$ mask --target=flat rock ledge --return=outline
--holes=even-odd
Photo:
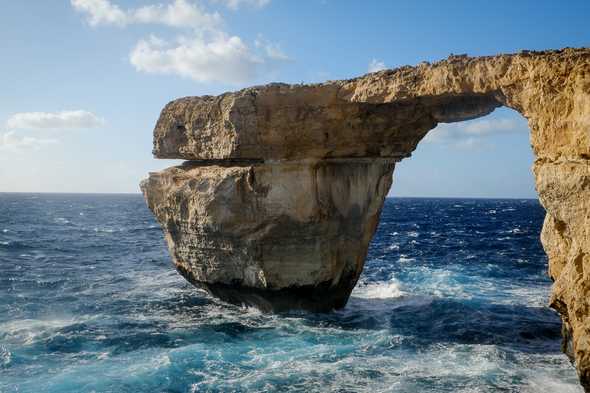
[[[548,273],[554,282],[549,303],[560,315],[563,323],[563,348],[575,364],[582,386],[590,393],[590,49],[567,49],[481,57],[455,56],[433,64],[426,63],[368,74],[359,78],[308,85],[270,84],[215,96],[187,97],[172,101],[163,109],[154,131],[154,156],[189,160],[182,165],[151,174],[140,184],[148,205],[162,226],[176,269],[192,283],[229,302],[256,306],[269,312],[296,309],[326,311],[344,307],[362,271],[368,247],[377,226],[382,205],[390,187],[395,163],[409,156],[422,138],[440,122],[455,122],[484,116],[501,106],[511,107],[528,119],[535,162],[533,168],[539,198],[547,213],[541,239],[549,260]]]

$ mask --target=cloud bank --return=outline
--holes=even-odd
[[[72,110],[74,111],[48,112],[29,112],[17,113],[13,115],[7,120],[6,125],[7,129],[69,129],[92,128],[98,127],[104,125],[104,120],[90,112],[82,110]]]
[[[30,137],[32,136],[23,136],[19,135],[14,131],[8,131],[0,135],[0,151],[6,151],[17,152],[23,150],[39,150],[41,147],[57,143],[57,140],[53,139]]]
[[[75,10],[85,15],[87,21],[91,26],[108,25],[114,25],[122,27],[132,24],[159,24],[174,27],[190,27],[198,29],[210,29],[214,28],[220,24],[222,20],[221,16],[217,13],[208,13],[198,6],[185,0],[176,0],[172,3],[166,5],[158,4],[145,6],[133,9],[123,10],[117,5],[112,3],[108,0],[71,0],[71,4]]]
[[[229,37],[221,36],[208,42],[200,37],[180,37],[174,42],[168,42],[153,36],[148,39],[139,41],[130,54],[130,63],[139,71],[160,74],[174,74],[191,79],[198,82],[208,82],[212,81],[227,82],[236,84],[253,79],[257,76],[259,68],[265,64],[264,59],[253,54],[238,36]]]
[[[90,26],[109,25],[124,27],[131,24],[162,25],[184,31],[169,39],[160,37],[153,34],[146,38],[139,40],[129,53],[129,62],[137,71],[152,74],[164,74],[185,77],[201,83],[216,82],[235,84],[250,82],[276,68],[282,63],[289,60],[278,45],[261,39],[256,40],[253,45],[249,45],[239,36],[228,34],[223,28],[224,22],[219,12],[209,12],[196,3],[185,0],[175,0],[167,4],[156,4],[125,10],[108,0],[70,0],[74,9],[84,15]],[[213,2],[235,10],[243,6],[248,6],[260,8],[268,4],[270,0],[214,0]]]

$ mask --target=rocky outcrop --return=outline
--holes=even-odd
[[[533,52],[485,57],[452,56],[440,62],[377,72],[356,79],[313,85],[272,84],[217,96],[189,97],[173,101],[164,108],[154,131],[154,155],[159,158],[183,158],[191,162],[153,174],[141,184],[148,204],[163,227],[175,265],[188,280],[229,301],[256,305],[267,310],[302,308],[320,311],[343,307],[362,270],[368,245],[376,227],[383,200],[388,191],[395,162],[409,156],[421,139],[440,122],[454,122],[484,116],[500,106],[512,107],[528,119],[535,161],[533,170],[540,199],[547,212],[541,238],[549,259],[549,273],[554,282],[550,303],[560,314],[563,321],[564,349],[575,361],[582,385],[590,390],[590,49],[566,49],[558,51]]]
[[[212,163],[208,165],[192,162],[151,175],[142,185],[148,204],[162,225],[176,266],[187,279],[226,301],[255,305],[269,312],[297,308],[320,311],[343,307],[362,270],[369,243],[377,225],[382,204],[391,184],[394,161],[385,159],[337,160],[306,162],[248,163]]]

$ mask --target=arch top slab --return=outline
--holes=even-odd
[[[148,204],[162,226],[175,267],[192,283],[227,301],[254,305],[269,311],[302,308],[320,312],[344,306],[363,268],[368,246],[378,223],[381,207],[391,184],[391,176],[396,162],[410,155],[422,138],[440,122],[456,122],[484,116],[503,105],[514,109],[528,119],[535,162],[533,168],[538,195],[547,213],[541,238],[549,260],[549,273],[554,283],[549,303],[559,312],[563,323],[564,349],[575,362],[582,386],[590,393],[590,48],[554,50],[480,57],[452,56],[442,61],[386,70],[347,80],[308,85],[267,84],[217,96],[187,97],[171,101],[162,111],[154,131],[154,157],[190,160],[183,165],[152,174],[140,184]]]
[[[515,109],[530,121],[534,149],[537,155],[578,155],[590,151],[590,137],[580,129],[589,122],[578,115],[588,112],[590,49],[567,49],[555,51],[533,52],[481,57],[453,56],[433,64],[426,63],[373,73],[354,79],[307,85],[268,84],[216,96],[186,97],[172,101],[163,109],[154,131],[154,155],[158,158],[180,158],[190,160],[262,159],[269,160],[350,157],[405,157],[413,150],[422,136],[440,122],[455,122],[484,116],[502,105]]]

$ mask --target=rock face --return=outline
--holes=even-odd
[[[148,204],[164,228],[170,250],[177,268],[188,280],[231,302],[255,305],[265,310],[274,311],[296,308],[324,311],[344,306],[362,270],[369,243],[377,225],[382,204],[391,184],[394,161],[385,159],[336,160],[305,162],[203,164],[192,162],[151,175],[142,185]]]
[[[377,225],[381,206],[390,186],[394,163],[410,155],[420,140],[440,122],[454,122],[484,116],[500,106],[512,107],[528,119],[535,160],[533,170],[540,199],[547,212],[541,238],[549,259],[549,273],[554,282],[550,303],[563,318],[564,350],[575,362],[582,385],[590,392],[590,49],[566,49],[557,51],[533,52],[485,57],[452,56],[441,62],[377,72],[356,79],[313,85],[271,84],[216,96],[182,98],[169,103],[162,112],[154,132],[154,155],[159,158],[183,158],[191,162],[153,174],[141,184],[149,206],[163,227],[175,266],[189,281],[228,301],[255,305],[269,311],[299,308],[323,311],[344,306],[362,270],[368,245]]]

